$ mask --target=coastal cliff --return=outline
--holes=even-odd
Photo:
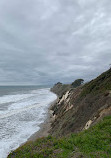
[[[111,69],[108,70],[95,79],[86,84],[82,84],[78,87],[73,84],[69,84],[65,85],[61,83],[58,83],[50,90],[59,96],[58,97],[57,101],[50,107],[53,112],[53,121],[51,124],[51,128],[49,131],[50,135],[47,137],[40,138],[32,142],[28,142],[16,150],[11,153],[8,157],[9,158],[66,158],[111,158]]]
[[[95,79],[84,85],[77,88],[72,88],[72,86],[70,85],[64,85],[59,83],[54,86],[51,90],[59,96],[60,96],[60,89],[62,89],[62,95],[53,106],[52,109],[54,111],[53,113],[55,120],[52,124],[52,128],[50,132],[52,135],[57,136],[61,136],[66,135],[72,133],[79,132],[85,129],[87,129],[94,124],[103,118],[103,117],[111,114],[111,69],[110,69],[106,72],[105,72],[101,75]]]

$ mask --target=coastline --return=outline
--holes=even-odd
[[[46,111],[46,117],[43,123],[42,122],[39,126],[40,129],[27,138],[27,140],[22,143],[16,148],[14,150],[18,149],[18,148],[23,146],[24,145],[29,142],[33,142],[37,140],[38,138],[47,137],[50,133],[49,132],[51,128],[51,125],[52,123],[55,119],[53,115],[53,110],[51,110],[51,108],[57,101],[58,97],[55,93],[56,97],[57,98],[48,104],[49,105]],[[7,154],[10,155],[8,154],[12,152],[12,151]]]
[[[52,106],[54,105],[58,98],[58,95],[56,100],[54,100],[51,104],[50,102],[50,107],[49,105],[47,116],[45,121],[41,124],[40,124],[39,128],[40,127],[39,131],[35,132],[34,134],[30,136],[24,144],[31,141],[36,141],[36,139],[43,137],[47,137],[49,134],[49,130],[50,132],[52,122],[54,121],[53,112],[51,109]],[[22,143],[21,147],[23,145]]]

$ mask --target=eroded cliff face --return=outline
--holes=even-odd
[[[74,132],[78,132],[82,130],[87,129],[94,124],[107,115],[111,115],[111,69],[106,72],[99,76],[99,77],[83,86],[79,87],[75,89],[73,88],[69,85],[63,85],[59,83],[54,86],[51,90],[59,96],[57,102],[53,105],[52,110],[54,111],[53,114],[55,119],[53,123],[52,124],[52,128],[50,132],[52,135],[57,136],[61,136],[69,134]]]

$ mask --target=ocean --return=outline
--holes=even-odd
[[[20,146],[22,143],[26,142],[29,137],[40,129],[40,124],[43,123],[47,116],[48,111],[48,107],[49,107],[51,102],[52,102],[57,98],[56,95],[51,92],[50,93],[50,88],[45,87],[41,86],[0,86],[0,158],[6,158],[9,153],[13,150]]]

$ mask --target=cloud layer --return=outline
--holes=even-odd
[[[53,0],[15,0],[1,0],[0,3],[0,84],[48,84],[54,83],[58,81],[65,82],[70,82],[78,78],[83,78],[87,81],[95,77],[102,72],[108,68],[111,61],[111,0]]]

